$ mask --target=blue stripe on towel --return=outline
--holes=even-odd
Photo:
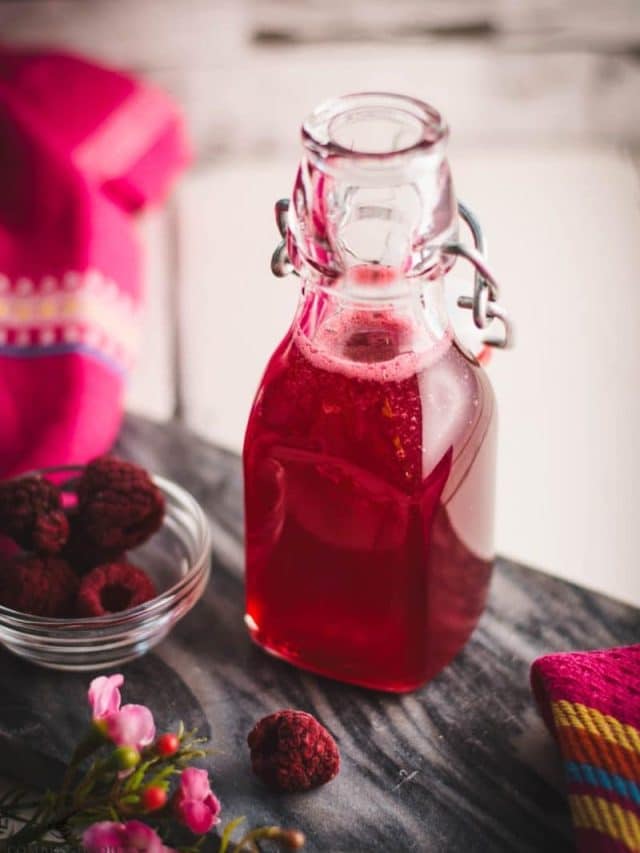
[[[640,805],[640,786],[635,782],[616,774],[612,774],[601,768],[588,764],[569,761],[564,763],[569,780],[576,783],[588,784],[605,789],[632,800],[635,804]]]

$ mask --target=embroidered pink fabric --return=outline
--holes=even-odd
[[[550,654],[536,660],[531,669],[531,682],[533,693],[541,713],[550,730],[554,731],[555,727],[551,705],[562,700],[596,709],[603,714],[614,717],[625,724],[640,728],[640,645],[580,652]]]
[[[134,215],[144,207],[162,200],[174,176],[187,163],[189,154],[179,109],[159,90],[79,57],[55,52],[23,52],[0,46],[0,370],[0,478],[45,465],[85,462],[110,447],[121,423],[124,381],[134,357],[142,296],[140,247],[136,238]]]
[[[549,730],[555,739],[563,760],[569,806],[574,826],[577,849],[582,853],[627,853],[640,850],[640,645],[602,650],[547,655],[534,662],[531,671],[532,690]]]

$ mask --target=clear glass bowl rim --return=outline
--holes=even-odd
[[[128,610],[96,617],[63,618],[45,617],[22,613],[0,605],[0,626],[27,633],[31,631],[46,632],[48,640],[68,642],[74,638],[79,640],[78,631],[96,632],[103,629],[106,634],[111,633],[109,629],[126,630],[146,622],[150,617],[157,617],[169,612],[208,575],[211,546],[210,532],[207,517],[196,499],[185,489],[167,478],[153,474],[149,475],[164,495],[175,499],[189,514],[195,525],[196,542],[195,555],[190,559],[188,571],[173,585],[151,600]],[[47,476],[52,474],[79,473],[85,468],[81,464],[49,467],[26,472],[15,479],[31,475]]]

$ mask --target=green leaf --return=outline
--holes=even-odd
[[[152,759],[142,763],[126,781],[123,787],[123,791],[127,793],[132,791],[136,791],[140,786],[147,771],[153,763],[153,759]]]
[[[231,836],[235,829],[246,819],[243,815],[231,821],[226,825],[221,838],[221,842],[218,853],[226,853],[231,840]]]
[[[148,786],[162,786],[166,788],[170,779],[173,775],[177,775],[180,771],[175,766],[171,765],[162,769],[156,774],[149,779]]]

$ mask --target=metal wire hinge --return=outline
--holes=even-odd
[[[484,345],[501,348],[510,348],[513,344],[513,325],[505,309],[498,303],[499,287],[487,264],[485,256],[485,244],[480,224],[471,210],[459,201],[458,210],[460,215],[470,229],[475,245],[470,247],[458,242],[445,244],[441,249],[444,253],[465,258],[475,267],[473,296],[460,296],[457,301],[458,307],[472,311],[473,321],[477,328],[485,330],[495,319],[502,323],[504,331],[502,337],[491,337],[484,339]],[[276,202],[275,209],[276,223],[282,239],[276,248],[271,259],[271,270],[275,276],[282,277],[290,273],[298,274],[288,256],[286,242],[289,199],[281,199]]]
[[[282,239],[278,244],[271,258],[271,269],[274,276],[283,277],[290,273],[298,275],[288,256],[286,243],[288,212],[290,203],[289,199],[285,198],[277,201],[275,205],[275,215],[277,227]]]
[[[446,244],[442,247],[445,253],[462,257],[469,261],[475,268],[473,296],[459,296],[457,303],[458,307],[472,311],[473,321],[477,328],[484,329],[496,319],[502,323],[504,331],[502,337],[490,337],[483,340],[484,345],[501,348],[510,348],[513,344],[513,325],[506,310],[498,303],[499,288],[495,278],[487,265],[485,254],[485,244],[480,223],[471,210],[462,203],[458,201],[458,210],[461,217],[466,223],[473,237],[475,247],[470,247],[458,242]]]

